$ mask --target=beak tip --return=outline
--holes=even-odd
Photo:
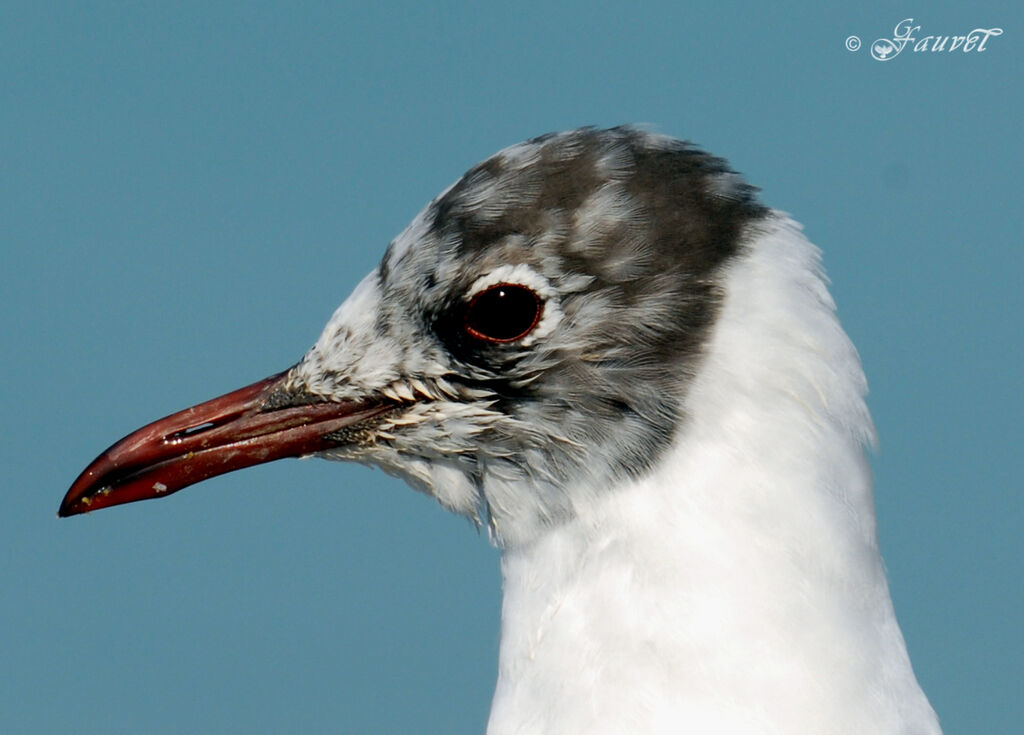
[[[80,503],[75,502],[70,499],[69,495],[65,496],[58,509],[57,514],[57,518],[65,518],[79,514],[84,511],[79,507]]]

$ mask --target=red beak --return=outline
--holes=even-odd
[[[358,401],[336,402],[308,394],[294,394],[285,387],[287,371],[149,424],[117,442],[93,461],[71,486],[59,508],[58,516],[65,517],[119,504],[165,496],[203,480],[249,466],[283,458],[309,455],[346,443],[338,432],[382,413],[394,405],[384,401]]]

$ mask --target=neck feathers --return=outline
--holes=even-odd
[[[857,354],[837,321],[817,251],[791,220],[776,214],[749,232],[744,250],[720,274],[724,299],[700,369],[686,394],[686,420],[672,449],[648,476],[603,494],[580,516],[523,546],[506,549],[502,561],[505,591],[499,677],[488,734],[514,733],[807,733],[939,733],[937,720],[914,678],[892,607],[876,540],[870,472],[862,449],[875,438],[863,397],[866,385]]]

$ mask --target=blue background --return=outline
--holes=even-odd
[[[508,144],[548,131],[588,124],[646,123],[726,157],[777,207],[793,213],[824,252],[842,317],[865,362],[882,448],[874,459],[881,537],[896,605],[918,675],[949,733],[1012,733],[1024,719],[1022,429],[1022,144],[1024,44],[1018,3],[958,2],[930,8],[879,1],[841,10],[795,3],[526,3],[483,9],[471,2],[412,2],[383,7],[337,3],[4,3],[0,8],[0,226],[3,347],[0,544],[0,730],[6,733],[279,732],[482,733],[495,677],[500,596],[497,553],[469,525],[374,469],[315,461],[285,461],[224,476],[166,499],[58,522],[54,510],[71,480],[103,447],[145,422],[284,368],[302,356],[332,311],[419,208],[472,164]],[[866,46],[912,15],[928,34],[1001,26],[983,54],[911,54],[879,64]],[[857,54],[843,48],[850,33],[866,42]]]

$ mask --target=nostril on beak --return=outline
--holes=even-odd
[[[216,423],[211,421],[207,421],[170,434],[164,437],[165,442],[174,443],[206,431],[215,427]]]

